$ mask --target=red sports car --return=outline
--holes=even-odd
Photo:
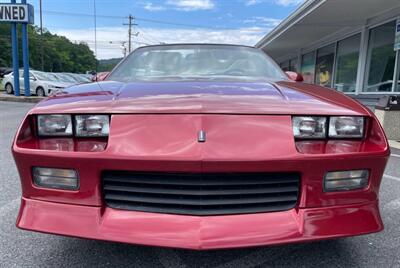
[[[378,207],[380,183],[390,152],[383,130],[372,112],[352,99],[332,89],[300,83],[301,76],[294,73],[284,74],[273,61],[260,50],[247,46],[180,44],[152,46],[137,49],[115,68],[104,82],[74,86],[42,101],[27,114],[16,135],[12,149],[21,179],[22,199],[17,226],[23,229],[69,236],[159,246],[196,249],[231,248],[298,242],[367,234],[381,231],[383,226]]]

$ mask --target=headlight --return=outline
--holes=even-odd
[[[104,137],[108,136],[109,132],[109,116],[107,115],[79,115],[75,116],[75,126],[76,136],[81,137]]]
[[[293,125],[293,131],[294,135],[296,138],[317,139],[326,138],[326,125],[327,119],[326,117],[304,116],[299,116],[297,117],[293,117],[292,123]]]
[[[329,137],[334,138],[362,138],[364,133],[364,119],[365,118],[361,117],[338,116],[340,117],[330,117],[329,130]]]
[[[54,89],[63,89],[64,87],[53,85],[48,85],[49,88]]]
[[[38,115],[38,132],[39,136],[72,136],[73,132],[72,131],[72,124],[71,115],[64,115],[61,114],[57,115]]]

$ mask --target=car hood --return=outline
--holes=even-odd
[[[311,85],[286,81],[270,82],[266,81],[254,82],[174,82],[152,83],[148,82],[136,83],[124,83],[107,81],[103,82],[73,86],[56,95],[52,96],[41,102],[33,109],[31,113],[50,113],[57,112],[80,113],[154,113],[239,114],[307,114],[330,115],[365,115],[369,112],[360,104],[348,97],[333,90]]]

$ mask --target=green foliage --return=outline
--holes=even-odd
[[[64,37],[53,34],[46,30],[45,29],[41,37],[39,28],[35,26],[29,26],[28,30],[29,42],[30,65],[31,69],[42,70],[41,57],[42,45],[44,58],[43,64],[44,71],[53,72],[64,72],[83,73],[87,71],[95,70],[96,66],[96,59],[93,53],[85,43],[73,43]],[[10,25],[6,24],[0,24],[0,66],[12,66],[11,40]],[[20,66],[22,66],[21,31],[20,28],[18,34],[19,40]]]
[[[99,60],[98,67],[98,71],[101,72],[107,72],[112,70],[123,58],[113,58],[111,59]]]

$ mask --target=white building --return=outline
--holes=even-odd
[[[352,96],[371,106],[384,94],[400,94],[400,53],[394,50],[395,43],[396,27],[400,32],[400,25],[397,26],[396,21],[400,23],[400,0],[308,0],[272,31],[256,44],[256,47],[261,48],[279,63],[282,69],[296,71],[302,73],[306,82],[318,84],[336,89]]]

